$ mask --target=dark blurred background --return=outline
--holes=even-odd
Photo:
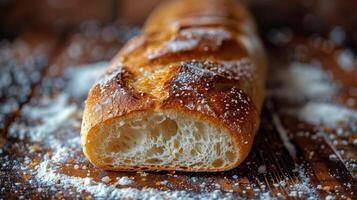
[[[33,0],[29,1],[25,0],[0,0],[0,37],[14,37],[22,31],[26,29],[41,29],[50,30],[59,32],[67,30],[77,26],[85,21],[89,21],[94,20],[100,23],[114,22],[118,21],[129,24],[141,25],[150,12],[161,0]],[[295,32],[299,32],[307,34],[316,33],[328,37],[333,37],[348,46],[356,46],[357,42],[357,0],[241,0],[248,5],[256,19],[260,31],[263,32],[275,27],[280,27],[284,26]]]

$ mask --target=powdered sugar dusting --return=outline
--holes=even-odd
[[[174,29],[180,29],[180,28],[188,25],[189,26],[193,26],[191,27],[198,26],[196,27],[208,25],[221,24],[219,25],[227,23],[227,19],[225,17],[219,16],[195,16],[194,18],[190,17],[184,18],[179,21],[173,21],[171,25],[173,28]]]
[[[241,124],[245,122],[249,116],[254,115],[253,103],[246,92],[236,87],[238,80],[245,79],[249,83],[252,79],[254,68],[248,60],[243,59],[239,61],[221,62],[201,61],[181,62],[180,70],[173,79],[170,86],[170,98],[190,110],[194,110],[220,119],[232,128],[237,130],[239,133],[241,130]],[[243,141],[244,144],[248,144],[248,141]],[[220,89],[224,86],[225,90]]]
[[[107,87],[108,87],[110,82],[114,80],[120,76],[125,72],[123,65],[119,64],[118,65],[113,68],[112,68],[108,71],[102,76],[97,80],[96,85],[100,85],[99,86],[102,92],[104,92],[106,88]]]
[[[170,52],[178,52],[186,50],[188,50],[192,49],[197,46],[198,42],[198,41],[194,39],[190,39],[188,40],[173,40],[166,43],[165,45]]]
[[[188,29],[185,29],[180,32],[180,36],[181,35],[188,38],[197,38],[201,39],[205,38],[210,40],[215,41],[216,45],[218,46],[222,45],[223,41],[228,40],[232,38],[232,34],[224,29],[220,28],[192,28]]]
[[[216,68],[216,69],[211,68],[209,69],[216,72],[220,75],[224,76],[229,79],[240,80],[244,79],[247,81],[252,81],[254,78],[256,74],[256,69],[254,64],[249,59],[245,58],[242,59],[238,61],[229,61],[223,62],[221,67]]]
[[[162,45],[162,47],[161,47],[156,50],[152,52],[149,52],[147,57],[150,59],[154,59],[159,57],[166,53],[177,53],[194,49],[199,44],[199,40],[195,39],[180,39],[174,38],[170,40]]]
[[[222,46],[223,42],[232,38],[232,34],[224,29],[220,28],[205,28],[192,28],[181,30],[178,34],[174,36],[168,41],[163,44],[158,48],[153,51],[149,51],[146,56],[150,59],[154,59],[166,54],[174,53],[178,53],[195,49],[206,51],[211,50],[216,50]]]

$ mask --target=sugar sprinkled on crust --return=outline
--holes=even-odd
[[[199,49],[205,51],[214,50],[218,50],[222,46],[223,42],[232,39],[232,33],[222,28],[209,28],[201,27],[199,28],[190,28],[179,31],[177,35],[172,36],[172,38],[164,43],[159,47],[153,51],[148,51],[146,56],[150,59],[155,59],[164,55],[165,54],[178,53],[188,51],[195,49]]]

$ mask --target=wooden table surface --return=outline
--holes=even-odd
[[[75,30],[61,35],[52,33],[37,31],[25,31],[13,40],[2,39],[0,43],[0,127],[1,134],[0,163],[0,199],[33,198],[51,198],[56,199],[69,198],[90,199],[94,198],[185,199],[189,198],[226,199],[244,198],[261,199],[273,198],[284,199],[357,199],[357,73],[356,56],[349,50],[321,37],[310,37],[295,35],[285,30],[275,30],[273,34],[267,34],[266,46],[269,60],[267,95],[261,118],[261,125],[249,157],[242,165],[230,171],[217,173],[145,172],[135,173],[103,171],[92,166],[82,153],[79,134],[83,105],[88,90],[105,68],[109,61],[126,41],[138,32],[138,28],[115,24],[100,26],[93,22]]]

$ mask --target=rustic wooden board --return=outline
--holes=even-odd
[[[309,47],[302,58],[297,56],[298,52],[284,50],[309,45],[308,41],[298,39],[282,44],[268,44],[271,61],[271,69],[268,86],[269,90],[262,115],[261,126],[255,140],[253,148],[248,158],[242,165],[231,171],[216,173],[153,172],[147,173],[108,172],[95,168],[85,158],[81,150],[79,133],[83,104],[88,88],[105,68],[106,63],[132,33],[132,29],[122,26],[97,27],[93,25],[79,31],[69,34],[63,43],[57,47],[56,54],[47,68],[41,82],[34,88],[30,100],[23,105],[19,114],[7,128],[8,138],[0,153],[0,198],[82,198],[80,199],[125,197],[138,198],[194,198],[227,199],[236,198],[321,199],[357,199],[356,161],[357,147],[355,143],[357,119],[353,117],[357,105],[350,102],[357,101],[356,93],[350,92],[354,87],[354,68],[346,74],[342,69],[334,79],[322,80],[328,83],[340,82],[332,95],[329,90],[314,90],[312,94],[300,87],[307,85],[300,82],[288,86],[285,77],[291,78],[290,82],[296,80],[306,80],[292,75],[308,76],[295,72],[304,62],[310,66],[312,61],[319,60],[324,66],[310,72],[326,73],[338,67],[336,60],[322,62],[325,58],[329,58],[341,49],[335,47],[327,53],[318,46],[314,49]],[[311,105],[339,104],[352,112],[352,118],[341,120],[337,127],[330,127],[321,123],[313,123],[297,114],[309,103],[316,103]],[[290,67],[292,61],[301,63],[297,68]],[[351,76],[348,82],[343,82],[346,76]]]

